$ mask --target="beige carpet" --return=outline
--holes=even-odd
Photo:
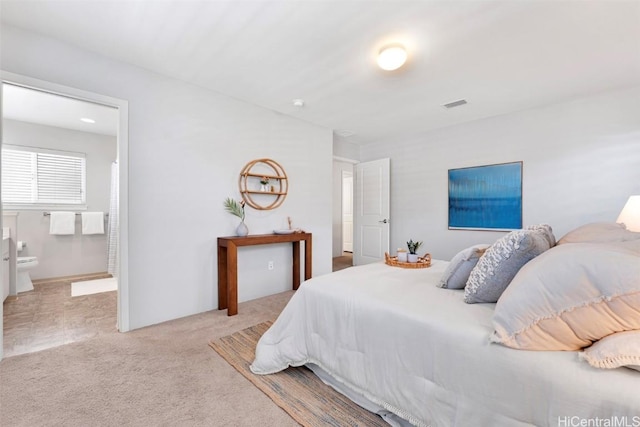
[[[254,359],[256,343],[262,335],[270,326],[272,322],[265,322],[211,342],[211,347],[217,352],[244,376],[261,390],[302,425],[306,427],[341,426],[361,426],[365,427],[388,426],[380,417],[360,407],[325,384],[308,369],[304,367],[292,368],[270,375],[255,375],[250,371],[249,366]]]
[[[344,255],[336,257],[332,259],[333,263],[333,267],[332,271],[338,271],[353,266],[353,256],[351,253],[343,252]]]
[[[126,333],[114,333],[34,353],[8,357],[0,362],[0,426],[14,427],[27,426],[181,426],[271,426],[294,427],[298,425],[291,417],[248,381],[207,345],[212,338],[222,337],[276,317],[292,295],[291,291],[240,304],[238,316],[227,317],[225,311],[212,311]]]

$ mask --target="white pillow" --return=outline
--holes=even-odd
[[[465,288],[464,301],[468,303],[492,303],[496,302],[518,271],[529,261],[550,248],[550,242],[546,233],[540,230],[517,230],[509,233],[498,240],[491,247],[487,249],[471,272]]]
[[[635,330],[616,333],[603,338],[579,354],[580,359],[587,361],[592,366],[597,368],[610,369],[617,368],[622,366],[640,371],[640,330]]]
[[[608,335],[622,331],[640,329],[640,255],[624,243],[608,244],[577,243],[556,246],[533,260],[522,268],[496,304],[493,318],[494,332],[490,340],[514,348],[532,350],[579,350]]]
[[[490,245],[488,244],[480,244],[472,246],[461,251],[452,258],[437,286],[442,288],[455,289],[462,289],[464,288],[472,270],[476,265],[481,256]]]
[[[635,232],[627,230],[625,224],[615,223],[610,223],[603,222],[599,223],[592,223],[584,225],[573,230],[564,235],[557,243],[559,245],[569,243],[597,243],[618,242],[634,240],[640,239],[640,232]]]

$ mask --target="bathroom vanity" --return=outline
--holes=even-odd
[[[16,247],[18,226],[17,226],[18,212],[12,212],[4,211],[2,224],[3,228],[3,242],[2,259],[3,265],[1,278],[2,282],[0,287],[2,290],[2,300],[6,299],[7,295],[17,295],[16,288],[17,267],[16,269],[17,256]]]
[[[6,299],[10,292],[10,231],[8,227],[3,227],[2,252],[2,274],[1,278],[2,282],[2,302]]]

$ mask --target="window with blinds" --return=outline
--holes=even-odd
[[[30,207],[82,205],[86,204],[86,163],[85,154],[28,147],[4,145],[2,151],[2,201],[5,206]]]

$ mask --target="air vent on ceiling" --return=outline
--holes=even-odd
[[[334,133],[342,137],[349,137],[355,135],[355,132],[348,130],[335,130]]]
[[[467,104],[467,102],[465,99],[462,99],[458,100],[444,104],[443,107],[444,107],[448,109],[460,106]]]

